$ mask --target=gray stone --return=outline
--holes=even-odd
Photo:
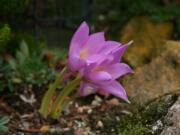
[[[177,101],[170,107],[166,116],[165,117],[165,122],[167,125],[161,133],[161,135],[180,135],[180,96]]]

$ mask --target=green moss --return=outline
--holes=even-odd
[[[158,120],[159,119],[161,119],[165,114],[166,116],[169,107],[173,104],[177,97],[174,95],[167,95],[165,96],[160,98],[156,100],[145,105],[145,107],[141,110],[140,111],[141,117],[146,120],[146,123],[144,124],[150,124]]]
[[[124,116],[120,121],[119,123],[118,121],[116,128],[118,129],[116,129],[118,134],[122,133],[120,134],[123,135],[145,135],[150,133],[150,129],[144,124],[145,123],[143,122],[147,120],[144,120],[141,116],[141,112],[137,112],[132,115],[128,116]]]
[[[138,108],[139,109],[135,109],[135,111],[130,115],[126,115],[122,117],[121,118],[119,122],[113,120],[108,118],[104,120],[105,126],[105,132],[107,132],[112,135],[152,135],[152,131],[151,130],[153,125],[157,120],[161,120],[163,123],[163,119],[164,117],[167,113],[169,107],[175,102],[176,98],[176,96],[168,95],[163,97],[162,97],[145,105],[144,107],[140,107],[134,106]],[[160,133],[161,129],[160,129],[154,132],[153,135],[157,135]]]
[[[120,130],[121,135],[142,135],[146,134],[150,132],[151,131],[147,128],[140,122],[140,123],[135,124],[137,125],[133,125],[131,124],[127,125],[127,129],[121,132]]]

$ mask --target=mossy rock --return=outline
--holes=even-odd
[[[177,99],[177,95],[175,94],[169,94],[164,96],[163,96],[152,101],[148,103],[143,107],[138,107],[138,106],[133,104],[134,110],[132,113],[133,114],[126,115],[122,117],[121,118],[119,122],[116,121],[116,122],[110,119],[104,119],[104,123],[105,127],[104,129],[108,135],[159,135],[163,128],[163,127],[160,128],[154,131],[153,132],[153,128],[152,128],[159,119],[162,123],[164,122],[164,118],[168,111],[168,110]]]

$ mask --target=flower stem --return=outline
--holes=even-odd
[[[78,75],[75,79],[68,83],[66,87],[62,90],[61,94],[58,96],[53,105],[51,114],[52,118],[57,119],[58,119],[64,107],[64,104],[67,97],[79,84],[81,80],[81,77],[79,76]]]
[[[51,101],[56,89],[61,83],[63,79],[63,76],[66,71],[66,66],[58,75],[54,83],[49,85],[49,87],[44,96],[42,100],[41,106],[39,111],[42,115],[42,116],[46,118],[47,117],[49,113],[48,108],[49,110],[50,101]]]

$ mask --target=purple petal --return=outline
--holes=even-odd
[[[82,47],[83,46],[84,46],[87,41],[89,37],[89,28],[86,22],[83,22],[80,26],[76,31],[72,38],[70,46],[70,53],[75,52],[77,52],[77,54]]]
[[[113,55],[114,55],[114,61],[113,62],[115,63],[121,61],[123,55],[126,50],[129,46],[130,45],[122,45],[124,46],[120,46],[118,50],[115,51]]]
[[[97,32],[99,33],[95,33],[91,35],[90,36],[86,44],[86,48],[87,46],[91,55],[92,54],[96,53],[103,47],[103,43],[105,42],[104,32]]]
[[[108,72],[109,73],[110,73],[114,80],[115,79],[116,79],[126,74],[131,73],[134,71],[126,64],[124,63],[118,63],[108,66],[107,70]]]
[[[71,44],[72,43],[73,44],[77,44],[84,45],[87,40],[88,40],[89,36],[89,27],[87,23],[85,22],[84,21],[76,31],[72,38]]]
[[[119,45],[119,47],[114,49],[112,52],[113,57],[114,55],[114,59],[113,63],[117,63],[117,62],[121,61],[123,55],[126,50],[133,42],[134,41],[131,41],[126,44],[124,45]]]
[[[128,101],[128,98],[126,94],[125,90],[119,82],[115,81],[111,82],[111,83],[107,85],[103,85],[101,88],[106,92],[118,97],[124,99],[122,100]]]
[[[82,46],[85,44],[89,37],[89,28],[86,22],[83,22],[80,26],[76,31],[72,38],[70,46],[69,57],[68,61],[69,67],[74,71],[79,69],[77,68],[80,68],[83,64],[84,66],[84,61],[80,60],[79,55],[81,49],[82,51]]]
[[[123,45],[119,42],[115,41],[106,41],[106,44],[104,45],[116,46],[120,46]]]
[[[110,81],[112,79],[111,75],[107,72],[103,71],[98,71],[100,72],[95,72],[90,74],[89,79],[93,81],[95,83],[99,84]]]
[[[113,60],[113,56],[109,55],[105,55],[105,54],[100,53],[98,54],[92,55],[87,58],[87,63],[89,64],[96,63],[96,65],[98,65],[103,62],[109,60],[110,61],[111,60],[112,61]]]
[[[113,41],[106,41],[104,44],[104,45],[101,51],[102,52],[105,54],[108,54],[113,52],[118,49],[121,45],[119,42]]]
[[[83,96],[87,96],[91,94],[96,93],[96,89],[94,88],[92,84],[84,82],[81,82],[80,88],[79,91],[80,89],[80,94]]]
[[[75,55],[70,55],[68,60],[68,64],[70,68],[72,71],[76,71],[76,70],[80,69],[86,65],[85,61],[80,59],[79,56]]]

